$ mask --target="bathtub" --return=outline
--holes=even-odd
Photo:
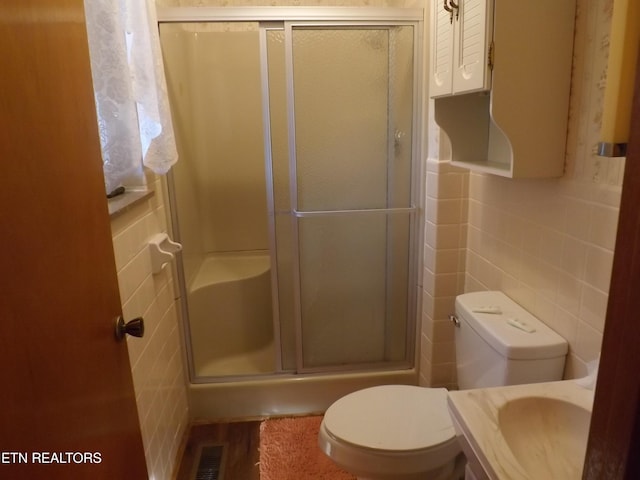
[[[247,375],[273,372],[275,368],[270,273],[270,259],[268,255],[257,253],[212,254],[205,257],[188,289],[188,314],[194,372],[196,377],[212,377],[232,375]]]

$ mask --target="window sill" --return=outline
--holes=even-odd
[[[127,211],[136,205],[151,198],[154,194],[154,190],[146,190],[144,191],[136,191],[126,192],[123,194],[108,200],[108,206],[110,218],[113,219]]]

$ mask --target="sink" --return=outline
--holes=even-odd
[[[450,391],[448,395],[448,406],[457,436],[468,461],[468,467],[478,480],[529,480],[548,479],[577,480],[581,479],[589,430],[594,391],[580,385],[574,380],[457,391]]]
[[[523,468],[527,472],[534,478],[581,478],[587,443],[591,412],[580,406],[565,400],[547,397],[525,397],[507,401],[498,411],[498,427],[514,457]]]

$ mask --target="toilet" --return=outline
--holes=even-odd
[[[318,442],[321,450],[341,468],[363,480],[458,480],[464,478],[465,462],[447,407],[447,390],[443,388],[429,388],[405,385],[384,385],[356,391],[339,399],[327,409],[320,428]],[[456,298],[454,315],[457,374],[459,388],[466,389],[561,380],[568,346],[565,340],[500,291],[464,293]]]

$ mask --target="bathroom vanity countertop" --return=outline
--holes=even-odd
[[[555,382],[455,391],[448,393],[448,406],[458,435],[467,456],[473,455],[483,468],[485,475],[478,477],[494,480],[530,480],[542,478],[561,478],[568,480],[581,479],[594,394],[594,390],[586,388],[573,380]]]

